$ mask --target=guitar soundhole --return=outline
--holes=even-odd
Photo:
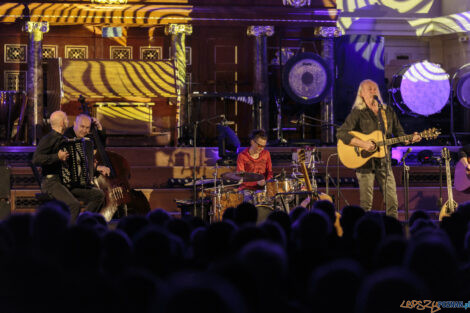
[[[374,154],[374,152],[370,152],[365,150],[362,150],[361,153],[361,157],[363,158],[367,158],[372,155]]]

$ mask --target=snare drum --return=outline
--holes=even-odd
[[[221,221],[223,214],[227,208],[232,207],[236,207],[243,202],[244,198],[243,193],[236,191],[225,191],[220,194],[220,198],[218,194],[212,194],[212,199],[213,221]]]

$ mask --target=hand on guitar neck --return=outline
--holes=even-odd
[[[443,218],[451,215],[456,209],[458,205],[458,204],[453,198],[452,183],[452,179],[450,169],[450,153],[448,149],[449,148],[443,148],[441,152],[442,158],[444,159],[446,168],[446,179],[447,185],[448,199],[444,204],[441,209],[439,216],[439,221],[442,221]]]

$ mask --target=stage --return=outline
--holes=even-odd
[[[196,176],[197,180],[214,178],[218,156],[217,148],[209,147],[193,149],[192,147],[113,147],[108,149],[126,158],[131,168],[130,184],[132,188],[142,191],[149,201],[152,209],[161,208],[175,215],[181,214],[175,200],[192,200],[194,190],[189,186],[184,186],[192,181],[194,165],[194,151],[196,151]],[[433,216],[437,216],[441,206],[448,198],[446,184],[445,165],[440,168],[437,162],[442,146],[412,146],[413,151],[405,160],[410,167],[409,214],[418,209],[427,211]],[[9,197],[11,213],[33,212],[38,204],[35,194],[40,192],[39,186],[28,163],[35,147],[14,147],[2,146],[0,150],[0,159],[4,160],[11,173]],[[354,170],[337,164],[336,147],[318,147],[315,180],[321,192],[326,192],[326,173],[331,177],[328,187],[328,193],[341,208],[347,204],[359,204],[359,191]],[[293,171],[299,171],[292,166],[292,154],[299,147],[268,147],[273,161],[273,171],[275,176],[285,172],[288,178]],[[397,192],[399,204],[399,219],[404,220],[405,200],[403,182],[403,166],[400,164],[392,166],[397,184]],[[383,211],[382,195],[377,186],[374,193],[374,210]],[[453,187],[453,195],[456,202],[462,203],[470,199],[470,194],[456,191]],[[432,157],[423,164],[418,161],[418,153],[424,150],[432,151]],[[218,179],[224,173],[236,171],[236,166],[217,166]],[[392,149],[392,157],[399,157],[407,147],[398,147]],[[340,194],[334,185],[339,176]],[[457,152],[460,147],[448,147],[451,152]],[[440,187],[439,176],[440,169],[442,177],[442,190]]]

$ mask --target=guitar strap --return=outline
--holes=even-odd
[[[384,126],[384,131],[386,135],[387,132],[387,120],[386,116],[385,109],[382,109],[381,111],[383,124]]]

